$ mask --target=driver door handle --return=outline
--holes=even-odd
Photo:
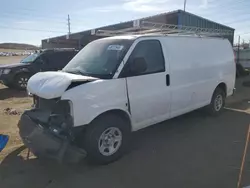
[[[166,76],[166,85],[169,86],[170,86],[170,75],[168,73]]]

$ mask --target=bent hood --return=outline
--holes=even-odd
[[[29,92],[42,98],[49,99],[57,98],[62,96],[62,95],[67,89],[70,85],[70,84],[74,82],[83,82],[81,83],[97,80],[98,78],[91,77],[79,75],[63,72],[40,72],[31,77],[28,82],[27,87],[28,92]]]

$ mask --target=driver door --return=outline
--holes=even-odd
[[[130,56],[124,68],[125,72],[123,77],[127,77],[128,95],[130,105],[130,109],[132,118],[132,122],[136,130],[143,128],[156,123],[160,122],[169,118],[170,114],[170,96],[169,77],[168,68],[166,66],[161,44],[159,40],[153,40],[143,40],[138,42]],[[146,70],[142,72],[138,73],[132,73],[128,67],[133,66],[134,60],[140,58],[138,59],[144,58],[146,65]]]

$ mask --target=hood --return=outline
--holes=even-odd
[[[49,99],[57,98],[62,96],[62,95],[72,83],[76,83],[78,82],[82,83],[97,80],[98,78],[91,77],[79,75],[63,72],[40,72],[31,77],[28,82],[27,87],[28,92],[29,92],[42,98]]]
[[[8,64],[0,65],[0,69],[5,68],[10,68],[23,67],[27,66],[29,64],[20,63],[17,63],[13,64]]]

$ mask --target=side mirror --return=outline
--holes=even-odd
[[[136,58],[135,58],[130,66],[130,70],[133,74],[137,75],[135,74],[139,74],[145,72],[147,69],[147,65],[145,59],[142,57],[138,57]]]

